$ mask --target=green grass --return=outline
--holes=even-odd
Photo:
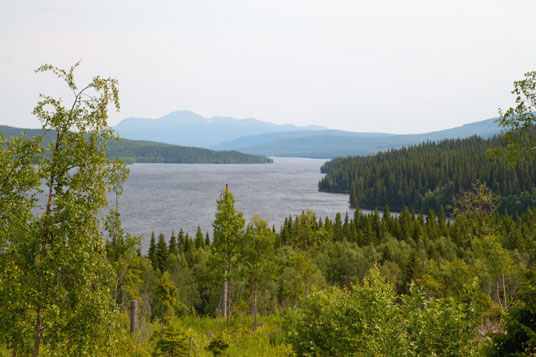
[[[180,319],[183,325],[188,331],[188,334],[193,337],[192,344],[199,356],[213,356],[212,352],[205,349],[212,339],[218,336],[222,337],[229,343],[229,347],[226,351],[229,356],[293,356],[291,346],[287,345],[282,342],[280,327],[282,322],[278,316],[265,316],[260,319],[260,326],[256,332],[253,332],[253,319],[251,316],[243,317],[233,317],[231,325],[229,329],[226,328],[227,324],[225,319],[221,318],[213,318],[188,316]]]

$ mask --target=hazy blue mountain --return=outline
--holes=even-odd
[[[128,163],[207,163],[229,164],[271,163],[272,160],[263,156],[253,155],[235,151],[216,151],[203,148],[180,146],[156,142],[122,139],[118,142],[114,141],[108,142],[107,152],[110,158],[123,160]],[[0,125],[0,133],[6,137],[19,136],[23,131],[27,137],[32,137],[43,134],[43,130],[39,129],[25,129]],[[41,144],[46,145],[54,138],[55,131],[48,131]]]
[[[319,126],[300,127],[292,125],[281,125],[269,123],[254,119],[237,119],[229,117],[215,117],[208,119],[190,111],[183,110],[170,113],[158,119],[136,118],[126,118],[114,127],[119,133],[122,138],[154,141],[177,145],[203,147],[209,148],[225,141],[230,141],[242,136],[254,135],[278,132],[300,131],[307,130],[313,131],[327,129]]]
[[[387,149],[416,144],[426,141],[437,141],[449,138],[464,138],[476,135],[486,138],[500,133],[500,129],[495,122],[495,119],[489,119],[454,128],[422,134],[396,135],[365,133],[352,133],[336,131],[305,131],[288,134],[273,134],[243,137],[230,142],[220,144],[215,147],[237,150],[246,153],[270,156],[288,156],[322,158],[331,158],[345,156],[373,154]]]
[[[391,136],[394,134],[378,133],[374,133],[352,132],[336,130],[303,130],[297,131],[263,134],[259,135],[244,136],[234,140],[221,143],[210,148],[217,150],[238,150],[242,148],[267,144],[279,140],[301,138],[315,136],[346,136],[355,138],[376,137],[386,137]]]

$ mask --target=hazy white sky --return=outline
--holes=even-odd
[[[81,83],[95,74],[116,77],[120,83],[121,112],[112,114],[111,125],[126,117],[159,117],[175,110],[188,109],[205,116],[252,117],[275,123],[315,124],[343,130],[403,133],[422,132],[451,127],[496,116],[498,108],[512,105],[512,82],[521,78],[526,71],[536,70],[536,0],[530,0],[374,0],[364,1],[325,0],[211,1],[199,0],[148,1],[0,0],[0,124],[38,128],[39,122],[30,115],[40,93],[68,95],[57,80],[46,74],[34,74],[33,70],[45,62],[67,68],[79,59],[84,60],[78,72]]]

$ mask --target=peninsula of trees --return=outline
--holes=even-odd
[[[149,141],[122,139],[119,141],[111,140],[107,145],[106,152],[111,159],[118,159],[127,163],[201,163],[230,164],[246,164],[273,163],[272,159],[263,156],[247,154],[235,151],[216,151],[202,148],[181,146]],[[19,136],[24,132],[29,139],[43,134],[42,129],[24,129],[0,125],[0,133],[6,137]],[[55,135],[54,131],[48,131],[42,141],[42,145],[48,144]]]
[[[500,209],[513,213],[523,211],[533,204],[536,197],[536,162],[532,160],[520,160],[515,166],[502,155],[494,155],[493,150],[506,147],[506,143],[501,137],[482,138],[475,136],[466,139],[446,140],[437,143],[428,142],[406,148],[396,149],[370,156],[362,156],[334,159],[323,165],[322,170],[326,175],[319,183],[319,190],[327,192],[349,193],[351,207],[372,208],[388,205],[391,209],[399,211],[405,207],[425,212],[431,209],[438,211],[442,206],[450,213],[448,207],[453,207],[455,199],[466,191],[470,191],[475,182],[484,183],[496,194],[501,196]]]

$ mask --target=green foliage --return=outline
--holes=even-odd
[[[527,354],[534,355],[536,344],[536,272],[532,269],[525,271],[525,279],[517,296],[517,304],[509,310],[505,323],[505,333],[497,333],[492,335],[493,343],[488,351],[490,356],[519,356]]]
[[[213,352],[211,353],[215,356],[220,356],[227,355],[226,351],[229,347],[229,344],[228,339],[225,334],[226,333],[223,333],[217,336],[216,336],[212,339],[207,347],[207,350]]]
[[[72,103],[65,105],[62,100],[43,95],[33,112],[41,121],[44,132],[54,131],[54,138],[42,149],[37,149],[42,136],[32,140],[16,138],[2,144],[2,160],[16,160],[15,163],[0,167],[0,176],[3,181],[0,200],[16,210],[2,208],[2,233],[9,233],[8,239],[2,238],[0,294],[0,339],[17,353],[37,355],[46,350],[53,350],[61,355],[100,354],[110,345],[110,336],[102,327],[112,319],[111,309],[113,305],[109,288],[111,268],[107,261],[104,240],[100,230],[99,212],[107,206],[106,194],[112,186],[116,187],[124,175],[118,174],[125,166],[110,161],[105,152],[105,143],[116,138],[107,124],[108,106],[113,105],[119,110],[117,80],[94,77],[88,85],[79,90],[74,80],[76,64],[67,71],[47,64],[40,67],[36,72],[51,72],[65,82],[74,95]],[[4,214],[9,211],[17,214],[18,218]],[[30,162],[37,164],[29,167]]]
[[[156,300],[154,305],[153,318],[159,318],[163,319],[164,323],[169,320],[174,313],[175,309],[177,305],[176,294],[176,288],[171,282],[169,273],[166,270],[162,275],[160,282],[156,288],[154,294]]]
[[[410,290],[410,294],[403,297],[404,306],[401,307],[408,346],[404,348],[404,353],[408,355],[429,356],[437,355],[454,356],[469,356],[477,354],[479,348],[476,331],[478,307],[475,303],[475,287],[465,284],[464,289],[468,299],[467,304],[452,298],[433,299],[428,297],[414,287]]]
[[[176,319],[171,319],[162,330],[158,332],[158,337],[156,338],[155,349],[152,354],[153,356],[174,357],[186,356],[190,355],[189,339],[185,331],[180,322]]]
[[[263,286],[267,280],[274,278],[275,268],[273,264],[275,236],[269,227],[267,222],[258,216],[254,216],[248,225],[242,241],[239,246],[240,274],[245,277],[250,285],[252,300],[253,300],[254,330],[258,328],[257,315],[257,297],[259,288]]]
[[[299,309],[290,310],[285,316],[283,327],[289,341],[298,355],[338,356],[346,356],[363,354],[378,355],[397,355],[401,348],[400,342],[397,336],[397,326],[399,322],[394,303],[395,293],[391,286],[381,277],[377,271],[372,271],[371,275],[365,280],[363,286],[356,286],[350,291],[343,289],[333,288],[316,293],[304,301]]]
[[[351,290],[333,288],[316,293],[302,303],[299,309],[291,309],[286,313],[283,325],[287,338],[298,355],[333,356],[385,356],[442,355],[463,356],[475,354],[477,346],[474,313],[471,305],[463,304],[451,299],[429,299],[415,289],[408,295],[403,298],[404,304],[397,304],[396,292],[375,267],[369,273],[362,285],[354,285]]]
[[[213,254],[213,265],[224,286],[221,306],[223,315],[227,317],[228,325],[230,324],[231,308],[231,277],[236,274],[237,259],[244,227],[245,221],[243,217],[243,213],[235,209],[235,199],[227,185],[217,201],[217,212],[213,223],[214,235],[214,240],[211,246],[211,250]]]
[[[531,72],[527,72],[524,79],[514,82],[514,90],[510,93],[514,94],[516,105],[504,111],[500,110],[499,124],[503,127],[505,131],[502,135],[507,143],[506,147],[497,151],[506,153],[509,160],[515,162],[526,158],[527,153],[532,160],[536,158],[534,150],[536,147],[536,138],[535,134],[536,120],[536,71]]]

